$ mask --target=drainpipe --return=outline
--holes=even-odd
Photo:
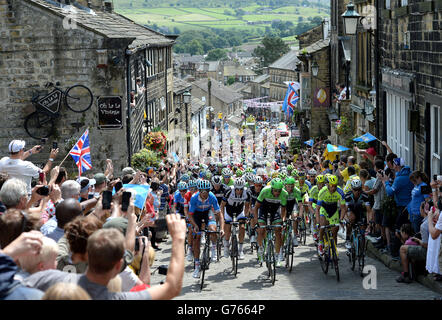
[[[126,92],[127,98],[126,96],[127,101],[126,118],[126,128],[128,155],[128,166],[131,166],[132,147],[131,140],[131,117],[130,96],[131,87],[130,66],[130,57],[132,53],[130,50],[126,50],[125,59],[126,57]]]

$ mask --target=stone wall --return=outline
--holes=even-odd
[[[297,36],[297,38],[299,41],[299,48],[301,52],[303,48],[304,48],[309,46],[314,43],[322,39],[323,39],[323,25],[321,22],[321,24]]]
[[[24,117],[35,110],[30,100],[36,90],[43,90],[46,82],[60,82],[60,87],[64,89],[75,84],[81,84],[90,88],[94,96],[115,95],[123,96],[123,120],[125,120],[126,94],[125,71],[124,58],[119,65],[105,68],[98,68],[97,49],[108,49],[108,54],[124,57],[125,40],[118,40],[110,44],[101,36],[79,26],[75,29],[64,30],[62,18],[25,1],[14,1],[0,0],[0,20],[4,21],[0,30],[0,105],[4,115],[0,131],[0,156],[6,156],[9,142],[13,139],[24,139],[29,147],[41,142],[28,136],[23,127]],[[62,160],[70,148],[66,141],[71,138],[78,139],[86,128],[90,127],[90,140],[93,169],[88,174],[104,170],[106,158],[113,158],[116,173],[127,164],[127,149],[125,128],[118,130],[98,130],[97,105],[95,99],[92,106],[86,113],[74,113],[63,105],[61,109],[61,117],[56,120],[56,134],[50,138],[43,152],[30,158],[34,163],[43,164],[47,161],[49,149],[53,139],[59,142],[60,153],[57,160]],[[69,156],[64,165],[75,173],[76,167]],[[78,130],[71,125],[78,122],[83,124]]]

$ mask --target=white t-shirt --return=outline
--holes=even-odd
[[[43,170],[28,161],[24,161],[20,159],[11,159],[8,157],[3,157],[0,161],[0,172],[4,172],[8,174],[11,178],[15,178],[19,179],[23,181],[27,184],[27,188],[28,194],[31,194],[31,182],[32,178],[39,178],[39,173]]]

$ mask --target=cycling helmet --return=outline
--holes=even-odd
[[[253,173],[253,171],[252,167],[247,167],[245,170],[246,173]]]
[[[298,177],[303,178],[307,177],[306,176],[304,171],[299,171],[298,173]]]
[[[232,176],[232,172],[229,168],[225,168],[221,170],[223,171],[221,172],[223,177],[230,177]]]
[[[284,182],[286,186],[287,185],[294,185],[295,183],[295,179],[292,177],[287,177]]]
[[[187,184],[188,186],[188,188],[195,188],[197,187],[196,180],[189,180]]]
[[[352,189],[354,190],[361,189],[362,187],[362,183],[360,179],[356,178],[354,179],[352,179],[350,183]]]
[[[257,176],[254,177],[254,183],[257,184],[261,184],[263,183],[263,179],[262,177],[257,175]]]
[[[205,178],[210,181],[210,180],[212,177],[212,173],[210,171],[206,171],[206,173]]]
[[[222,177],[217,175],[215,176],[213,176],[211,180],[211,182],[215,185],[221,185],[222,183]]]
[[[245,180],[242,178],[237,178],[234,183],[234,188],[237,189],[243,189],[245,186]]]
[[[186,182],[182,181],[178,183],[177,186],[178,190],[187,190],[188,188],[188,186]]]
[[[278,177],[279,175],[280,174],[276,171],[274,171],[271,176],[272,178],[273,179]]]
[[[197,186],[199,190],[209,190],[211,189],[211,185],[209,181],[205,180],[199,180]]]
[[[325,181],[325,176],[323,175],[318,175],[316,178],[316,182],[319,183],[324,183]]]
[[[271,188],[274,189],[278,190],[282,190],[284,185],[283,186],[283,182],[282,180],[278,178],[275,178],[271,180]]]
[[[279,178],[283,181],[285,181],[286,177],[287,179],[287,174],[285,172],[281,172],[278,174],[278,178]]]
[[[294,170],[294,166],[290,164],[290,165],[287,166],[287,171],[290,172]]]
[[[187,174],[183,174],[181,177],[181,181],[188,182],[190,178],[191,177]]]
[[[205,170],[201,170],[199,174],[200,179],[201,178],[205,178],[206,176],[206,171]]]
[[[250,172],[246,172],[244,176],[244,177],[246,180],[247,181],[253,181],[254,179],[254,174]]]
[[[331,176],[327,177],[327,180],[326,180],[328,184],[333,185],[337,185],[338,183],[338,178],[334,175],[329,175]]]
[[[294,177],[298,177],[298,170],[297,169],[293,169],[292,172],[292,176]]]
[[[201,164],[201,168],[204,170],[207,170],[208,168],[209,167],[205,164]]]
[[[315,169],[311,169],[308,171],[308,175],[311,176],[316,176],[317,174],[316,170]]]
[[[236,176],[238,177],[242,177],[244,173],[244,171],[240,169],[237,169],[236,172]]]

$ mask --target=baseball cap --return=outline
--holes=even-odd
[[[136,173],[136,171],[131,167],[126,167],[122,169],[122,173],[123,175],[132,174],[132,175]]]
[[[77,182],[80,183],[81,188],[80,193],[82,193],[88,190],[89,187],[95,185],[96,181],[95,179],[89,179],[85,177],[80,177],[80,179],[77,179]]]
[[[115,228],[122,232],[124,236],[126,235],[126,231],[128,226],[128,221],[126,218],[122,217],[116,217],[109,220],[104,223],[102,228]]]
[[[107,180],[106,176],[102,173],[98,173],[94,175],[94,180],[95,180],[97,185],[101,184],[106,181],[107,181]]]
[[[394,160],[393,158],[393,163],[398,166],[405,166],[405,160],[402,158],[395,158]]]
[[[25,141],[21,140],[12,140],[9,145],[9,151],[10,153],[14,153],[18,152],[24,148],[26,143]]]

